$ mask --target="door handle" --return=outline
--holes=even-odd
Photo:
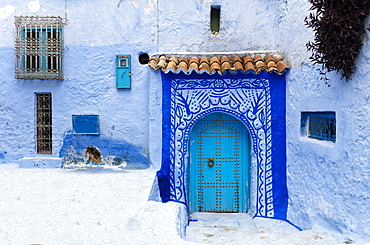
[[[209,167],[213,167],[214,165],[214,160],[212,157],[208,159],[208,165]]]

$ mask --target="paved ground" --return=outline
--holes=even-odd
[[[20,244],[74,244],[79,245],[110,244],[208,244],[341,244],[343,240],[336,240],[332,237],[320,235],[311,231],[300,232],[285,222],[267,219],[253,219],[247,214],[214,214],[196,213],[190,218],[193,220],[187,230],[187,235],[184,240],[177,234],[180,227],[179,216],[180,204],[171,202],[165,204],[148,200],[156,171],[150,170],[114,171],[68,171],[60,169],[0,169],[0,245],[7,244],[13,245]]]

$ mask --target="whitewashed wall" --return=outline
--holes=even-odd
[[[303,24],[310,6],[307,0],[261,0],[253,1],[211,0],[176,1],[170,0],[146,0],[130,1],[116,0],[94,1],[58,0],[5,0],[0,2],[0,138],[0,159],[2,163],[16,163],[24,157],[35,157],[35,92],[53,92],[53,156],[58,157],[66,133],[72,129],[71,114],[100,114],[101,136],[119,142],[124,142],[139,147],[142,154],[149,156],[154,168],[160,168],[161,140],[161,73],[152,71],[138,63],[138,55],[143,52],[151,54],[167,52],[230,52],[250,50],[277,50],[286,56],[292,68],[287,75],[287,163],[289,200],[288,219],[305,230],[318,224],[345,233],[353,233],[363,237],[370,236],[369,167],[370,150],[369,145],[370,136],[368,126],[370,108],[369,67],[370,50],[368,32],[362,50],[357,62],[357,71],[349,82],[340,79],[340,75],[330,74],[330,88],[319,79],[319,71],[310,63],[305,44],[313,38],[313,33]],[[68,24],[65,28],[65,81],[18,80],[14,79],[14,15],[57,15],[68,18]],[[300,115],[302,111],[335,111],[337,120],[337,143],[321,142],[303,137],[300,133]],[[132,54],[132,90],[116,90],[115,85],[115,59],[116,54]],[[219,36],[212,35],[209,29],[210,5],[221,5],[221,30]]]
[[[345,234],[356,241],[356,236],[360,236],[366,240],[370,235],[370,190],[369,162],[370,156],[368,123],[370,118],[369,91],[370,74],[369,70],[370,60],[369,31],[365,35],[363,48],[357,60],[357,70],[350,81],[341,80],[341,75],[334,72],[328,75],[330,87],[322,81],[316,67],[309,61],[310,54],[306,50],[305,46],[308,41],[313,39],[313,32],[304,25],[304,18],[308,15],[309,3],[303,0],[297,1],[280,1],[283,19],[279,24],[277,39],[277,49],[286,55],[291,63],[292,68],[288,75],[287,94],[287,165],[288,177],[287,181],[289,198],[288,219],[303,229],[309,229],[318,225]],[[300,123],[301,111],[336,111],[337,139],[335,143],[324,142],[301,136]]]

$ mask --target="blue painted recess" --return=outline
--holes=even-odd
[[[59,158],[63,158],[63,167],[73,168],[74,164],[77,167],[82,164],[86,163],[86,150],[88,146],[94,147],[100,152],[102,161],[100,165],[107,165],[119,167],[120,166],[125,169],[144,169],[149,167],[150,163],[148,156],[142,153],[143,149],[140,147],[127,142],[103,137],[99,135],[75,135],[68,131],[64,137],[62,146],[59,154]],[[99,164],[94,164],[98,166]]]
[[[327,141],[336,142],[336,117],[335,112],[329,112],[323,111],[321,112],[301,112],[301,135],[320,140]]]
[[[249,205],[249,183],[250,149],[249,136],[243,123],[234,117],[223,113],[212,113],[199,120],[194,126],[190,138],[190,162],[189,166],[190,170],[189,183],[190,194],[189,201],[190,212],[247,212]]]
[[[98,135],[99,133],[99,116],[97,115],[74,115],[72,116],[73,126],[73,134],[85,134]]]

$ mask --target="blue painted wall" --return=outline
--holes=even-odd
[[[148,119],[149,101],[148,89],[150,72],[147,66],[139,64],[138,55],[143,52],[152,53],[156,51],[154,37],[146,34],[151,33],[155,26],[150,26],[146,23],[154,21],[156,16],[153,11],[144,14],[144,8],[138,8],[127,2],[118,5],[118,1],[85,2],[67,1],[7,1],[0,3],[1,12],[0,59],[0,83],[2,96],[0,100],[1,124],[0,136],[6,140],[1,143],[0,152],[3,157],[0,162],[17,164],[21,167],[39,167],[60,168],[65,157],[66,147],[73,145],[77,153],[76,158],[83,156],[81,149],[91,145],[100,149],[105,156],[115,156],[136,164],[149,166],[149,123]],[[48,80],[30,80],[14,79],[14,43],[13,32],[15,15],[37,15],[41,16],[52,15],[68,19],[65,28],[64,74],[66,79],[60,81]],[[36,137],[35,96],[36,92],[48,92],[52,93],[53,155],[41,155],[36,153]],[[72,115],[99,115],[100,123],[100,136],[69,137],[72,129]],[[132,88],[124,90],[116,88],[116,54],[132,54]],[[119,153],[115,148],[121,147]],[[76,148],[77,141],[81,146]]]
[[[114,0],[87,2],[64,0],[7,0],[0,3],[0,75],[0,88],[3,95],[0,104],[2,127],[0,136],[6,139],[1,148],[0,153],[4,156],[0,162],[32,166],[32,158],[61,158],[60,152],[65,142],[64,138],[68,131],[72,131],[72,115],[94,114],[100,117],[101,138],[109,139],[113,142],[127,142],[138,147],[140,153],[149,157],[154,167],[159,169],[161,161],[160,153],[162,147],[156,142],[161,142],[161,94],[160,75],[150,71],[147,66],[139,64],[138,57],[140,53],[183,52],[214,52],[253,49],[273,49],[275,45],[273,36],[261,38],[251,32],[263,34],[267,30],[259,28],[260,20],[268,13],[273,15],[275,11],[274,4],[265,7],[262,0],[251,3],[228,1],[187,1],[180,5],[170,0],[159,1],[149,0],[127,1]],[[60,16],[67,19],[64,34],[65,45],[64,66],[65,79],[61,81],[43,80],[14,80],[14,15]],[[53,153],[50,157],[36,154],[35,123],[35,92],[51,92],[53,100]],[[132,88],[127,90],[116,89],[115,58],[116,54],[131,54]],[[222,5],[221,31],[218,36],[212,35],[209,29],[209,12],[211,4]],[[41,165],[35,162],[34,166],[55,167],[60,166],[53,159],[49,166],[45,159]],[[274,19],[265,18],[268,23],[268,32],[273,33]],[[241,13],[233,14],[240,9],[244,9],[247,14],[241,18]],[[254,12],[259,18],[248,18]]]
[[[91,162],[90,164],[94,165],[97,167],[105,165],[109,167],[119,167],[127,169],[144,169],[149,167],[150,161],[148,157],[141,153],[143,151],[139,147],[128,142],[122,141],[115,141],[110,138],[104,138],[99,136],[81,135],[74,135],[70,132],[67,132],[64,138],[62,147],[59,153],[59,157],[63,159],[64,167],[69,168],[73,168],[86,161],[87,161],[85,154],[87,147],[91,146],[98,149],[101,155],[102,163],[97,163]]]

